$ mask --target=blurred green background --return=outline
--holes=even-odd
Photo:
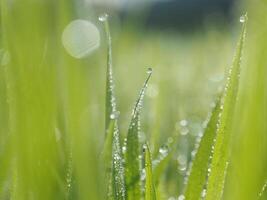
[[[267,0],[239,1],[207,1],[138,1],[134,2],[120,1],[44,0],[1,0],[1,57],[0,80],[0,199],[30,200],[67,199],[104,199],[105,193],[102,166],[99,157],[103,147],[105,132],[104,128],[106,61],[106,43],[102,24],[98,20],[98,16],[104,12],[108,12],[113,43],[113,60],[117,102],[120,113],[119,124],[122,139],[126,136],[132,109],[146,75],[147,67],[153,67],[153,75],[148,87],[143,110],[141,124],[142,131],[140,137],[141,142],[149,141],[154,159],[158,156],[161,146],[171,140],[175,140],[175,151],[160,181],[161,199],[178,199],[184,188],[184,182],[197,136],[203,132],[203,125],[225,81],[225,71],[231,64],[241,26],[238,18],[248,11],[249,21],[245,54],[243,58],[240,90],[233,130],[234,136],[232,159],[226,181],[224,199],[256,200],[267,178],[267,138],[266,117],[267,89],[266,85],[267,63]],[[101,37],[100,47],[84,59],[74,59],[64,50],[61,40],[63,29],[74,19],[85,19],[91,21],[99,29]],[[266,191],[261,198],[267,200]]]

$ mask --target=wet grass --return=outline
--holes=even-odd
[[[266,80],[267,18],[265,1],[247,2],[244,10],[248,11],[249,20],[236,18],[234,28],[221,28],[211,24],[204,30],[188,34],[139,31],[124,25],[120,32],[113,17],[109,18],[110,26],[105,15],[98,20],[99,13],[92,12],[89,16],[77,14],[73,1],[59,0],[31,0],[15,1],[1,0],[1,9],[0,128],[0,199],[28,200],[67,199],[153,199],[222,199],[266,199],[267,162],[266,111]],[[61,43],[63,31],[69,23],[78,18],[88,19],[92,24],[96,38],[99,30],[101,38],[100,48],[81,60],[70,56]],[[98,46],[98,42],[88,44]]]

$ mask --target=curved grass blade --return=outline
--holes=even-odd
[[[240,39],[237,48],[231,69],[230,69],[228,78],[221,104],[221,111],[220,116],[218,121],[217,134],[216,140],[214,146],[214,153],[211,164],[211,171],[210,175],[208,179],[207,188],[207,193],[206,200],[216,200],[221,199],[223,193],[225,177],[226,176],[229,157],[230,151],[230,144],[231,136],[230,131],[233,114],[235,107],[238,89],[239,83],[239,77],[241,65],[241,60],[243,49],[246,32],[247,15],[244,16],[242,31]]]
[[[214,143],[214,139],[216,138],[216,134],[217,124],[220,112],[221,112],[220,107],[220,102],[218,99],[209,118],[206,128],[202,137],[190,170],[190,174],[186,185],[185,192],[185,199],[190,200],[198,200],[200,199],[203,188],[206,183],[208,170],[209,166],[213,143]]]
[[[145,171],[146,175],[145,188],[145,200],[156,200],[156,194],[153,180],[152,167],[151,158],[151,154],[149,148],[147,144],[146,143],[144,147],[145,159]]]
[[[126,187],[126,195],[128,200],[132,200],[141,199],[140,180],[140,158],[139,160],[140,152],[139,136],[140,126],[140,114],[147,85],[152,73],[152,69],[148,69],[148,76],[142,88],[138,99],[132,113],[132,117],[128,131],[126,147],[125,162]]]
[[[114,93],[114,85],[112,67],[112,47],[111,36],[109,28],[108,18],[107,14],[103,14],[105,15],[99,17],[99,20],[103,22],[104,24],[107,40],[108,52],[107,61],[106,96],[106,104],[105,123],[106,137],[104,149],[104,158],[106,165],[105,170],[107,174],[105,175],[106,179],[106,183],[108,184],[108,199],[123,200],[125,199],[125,191],[124,172],[122,160],[122,155],[120,142],[120,138],[118,126],[118,117],[119,113],[116,107],[116,101]],[[112,163],[110,162],[112,158]]]

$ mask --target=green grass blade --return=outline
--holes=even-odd
[[[106,129],[104,130],[108,130],[111,118],[109,117],[113,114],[112,113],[116,112],[116,101],[114,93],[114,86],[115,88],[113,77],[112,57],[112,42],[109,25],[108,20],[108,16],[107,14],[103,14],[103,15],[99,17],[99,20],[103,22],[105,30],[107,41],[107,63],[106,82],[106,101],[105,121],[105,125]]]
[[[214,200],[221,199],[223,193],[225,178],[227,170],[228,163],[230,150],[230,143],[231,137],[230,132],[231,122],[233,117],[236,101],[239,83],[239,77],[241,65],[241,60],[244,43],[246,32],[247,16],[245,16],[244,19],[241,36],[238,44],[234,59],[233,64],[230,70],[227,82],[221,104],[221,109],[220,117],[218,121],[217,136],[216,141],[214,147],[214,154],[212,160],[211,167],[211,171],[210,175],[208,179],[207,189],[207,193],[206,200]]]
[[[124,175],[124,171],[122,163],[122,154],[120,146],[119,137],[119,132],[118,128],[117,119],[112,119],[110,122],[106,140],[105,141],[104,148],[102,154],[102,159],[105,166],[104,165],[105,173],[105,179],[107,183],[108,191],[108,199],[112,199],[121,200],[125,199],[125,190]]]
[[[105,141],[103,149],[101,156],[101,159],[104,166],[103,167],[105,172],[104,176],[106,183],[106,187],[108,190],[108,196],[112,196],[112,192],[111,194],[112,189],[111,187],[112,181],[111,183],[112,177],[112,152],[113,134],[115,124],[115,120],[111,120],[113,121],[110,121],[109,128],[106,133],[107,134],[107,138],[106,136]]]
[[[145,188],[145,200],[156,200],[156,194],[153,180],[152,167],[151,158],[151,154],[148,146],[147,143],[144,147],[145,159],[145,171],[146,175]]]
[[[112,149],[113,137],[113,133],[115,124],[115,120],[111,120],[113,121],[110,121],[108,130],[107,131],[107,136],[105,140],[103,151],[101,157],[102,155],[102,158],[103,162],[106,166],[107,164],[106,169],[110,167],[108,166],[111,166],[112,162],[111,164],[112,158]]]
[[[128,200],[132,200],[139,199],[141,198],[140,183],[140,158],[139,160],[140,152],[139,136],[140,126],[140,113],[143,103],[143,101],[148,82],[150,78],[152,73],[152,69],[149,69],[148,72],[149,74],[141,90],[139,97],[133,110],[132,117],[129,128],[127,137],[125,161],[125,165],[126,185],[126,195]]]
[[[117,120],[115,120],[114,128],[113,132],[113,136],[112,153],[113,154],[112,158],[112,179],[113,195],[115,200],[124,200],[125,198],[125,187],[124,174],[124,170],[122,160],[122,153],[121,148],[119,135],[118,124]]]
[[[114,87],[112,67],[112,47],[110,30],[109,29],[108,17],[105,13],[104,15],[99,17],[99,20],[104,23],[107,40],[108,51],[107,54],[107,67],[106,90],[106,110],[105,117],[106,119],[105,123],[106,127],[106,137],[103,156],[106,164],[106,181],[109,185],[108,198],[118,200],[125,200],[125,191],[124,172],[122,160],[122,154],[120,142],[120,138],[118,126],[118,117],[119,113],[116,107],[116,101],[114,91]],[[110,170],[109,166],[112,166],[112,169]],[[110,162],[112,157],[112,163]]]
[[[209,118],[208,123],[204,132],[204,134],[202,137],[190,170],[190,174],[188,180],[185,190],[185,199],[190,200],[199,200],[201,196],[202,191],[205,184],[209,166],[210,158],[212,150],[212,146],[214,142],[216,135],[217,124],[220,112],[220,101],[217,101],[216,105],[213,110]]]

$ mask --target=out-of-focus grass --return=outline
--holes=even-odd
[[[240,99],[234,122],[235,142],[232,160],[232,164],[230,164],[230,172],[226,192],[226,199],[267,199],[266,189],[261,198],[257,197],[263,186],[267,176],[266,171],[267,167],[266,163],[267,141],[266,135],[267,131],[266,126],[266,104],[267,100],[266,91],[266,74],[267,70],[266,55],[267,42],[265,36],[267,32],[267,17],[266,13],[267,5],[267,0],[257,1],[254,3],[249,1],[247,6],[249,15],[248,32],[247,42],[243,59],[245,63],[243,71],[241,84]]]
[[[1,0],[1,48],[9,52],[10,62],[0,68],[0,199],[46,199],[102,199],[104,194],[103,172],[100,156],[104,142],[105,130],[105,91],[106,57],[105,45],[103,41],[100,49],[84,60],[76,60],[67,55],[60,42],[63,29],[72,20],[78,18],[74,6],[74,2],[70,0],[16,0],[12,1]],[[204,30],[186,35],[175,33],[162,33],[151,31],[136,31],[126,26],[119,31],[112,25],[114,52],[114,69],[118,108],[121,112],[119,124],[122,136],[126,136],[133,104],[144,79],[144,72],[149,67],[153,67],[154,71],[153,77],[147,91],[142,118],[142,127],[141,142],[148,140],[151,148],[152,160],[156,158],[161,145],[172,139],[178,138],[176,148],[159,183],[160,199],[166,199],[171,196],[178,196],[183,190],[183,181],[190,159],[196,137],[203,129],[202,124],[211,108],[210,106],[223,82],[224,70],[231,62],[238,31],[221,29],[209,26]],[[255,199],[266,179],[266,140],[266,58],[266,1],[263,0],[248,4],[249,21],[248,42],[245,46],[246,52],[244,59],[246,63],[241,78],[241,91],[234,123],[234,150],[227,177],[225,199]],[[93,22],[102,30],[102,26],[97,21],[97,14],[90,14],[89,20]]]

